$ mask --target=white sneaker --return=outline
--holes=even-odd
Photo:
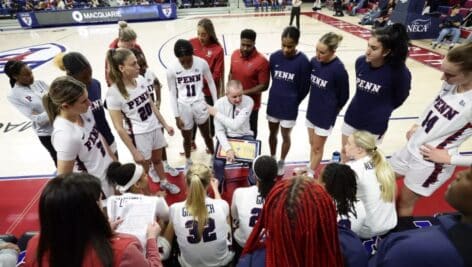
[[[193,162],[191,161],[187,161],[184,168],[184,174],[185,176],[193,164]]]
[[[179,175],[179,171],[168,164],[164,164],[164,171],[172,176],[174,176],[174,177]]]
[[[161,179],[160,178],[158,174],[157,173],[154,168],[151,168],[149,171],[149,175],[151,178],[151,180],[155,183],[159,183]]]
[[[285,165],[283,160],[279,160],[277,163],[278,170],[277,174],[279,175],[277,176],[281,176],[284,175],[285,170],[284,169],[284,165]]]
[[[160,182],[160,188],[163,189],[167,190],[170,194],[176,194],[180,193],[180,189],[177,185],[170,183],[167,180],[165,181]]]

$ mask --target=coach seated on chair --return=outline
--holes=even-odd
[[[390,234],[387,238],[381,241],[378,251],[375,257],[369,262],[369,266],[380,266],[384,267],[397,266],[407,267],[426,266],[434,267],[447,266],[453,266],[457,267],[468,266],[472,266],[472,246],[470,242],[472,239],[472,168],[458,173],[455,180],[451,183],[446,192],[445,198],[448,203],[459,212],[459,215],[443,215],[438,217],[439,225],[423,228],[399,232]]]
[[[235,154],[227,138],[237,138],[250,140],[254,139],[253,133],[250,127],[250,116],[254,103],[251,97],[243,94],[243,87],[240,81],[234,80],[230,80],[226,86],[226,95],[217,100],[214,107],[208,105],[208,113],[214,117],[215,134],[222,150],[226,151],[226,159],[215,156],[214,161],[214,173],[219,182],[221,191],[224,179],[225,167],[227,161],[231,163],[235,161]]]

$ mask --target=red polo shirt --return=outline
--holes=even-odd
[[[220,44],[215,43],[204,46],[201,43],[198,38],[194,38],[189,40],[193,47],[194,51],[194,55],[199,57],[205,60],[208,64],[217,89],[220,87],[220,83],[224,74],[224,56],[223,49]],[[207,82],[205,80],[203,90],[205,96],[211,96]]]
[[[256,50],[247,58],[242,57],[239,48],[232,53],[231,59],[231,63],[230,72],[232,80],[238,80],[242,83],[244,91],[260,84],[265,84],[269,83],[270,79],[269,63],[265,56],[260,53]],[[249,95],[254,101],[254,105],[253,110],[257,110],[260,108],[261,100],[261,93]]]

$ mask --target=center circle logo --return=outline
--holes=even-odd
[[[82,22],[83,18],[83,16],[80,11],[73,11],[72,14],[72,18],[77,22]]]

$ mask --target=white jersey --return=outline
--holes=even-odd
[[[168,221],[169,209],[167,203],[163,197],[151,196],[147,196],[140,194],[127,193],[117,196],[110,196],[107,200],[107,208],[108,218],[113,221],[120,218],[125,220],[120,224],[116,230],[117,232],[135,235],[140,241],[143,247],[146,247],[146,231],[148,224],[156,221],[156,217],[163,221]]]
[[[57,116],[53,123],[54,129],[51,137],[52,143],[57,153],[57,159],[65,161],[75,161],[74,172],[86,172],[100,178],[102,184],[102,188],[105,192],[107,196],[111,195],[112,191],[110,186],[107,181],[106,176],[106,171],[112,160],[104,144],[104,139],[95,126],[93,114],[90,108],[87,112],[80,115],[83,121],[82,127],[63,118],[64,117]]]
[[[453,165],[461,165],[470,166],[472,163],[472,157],[458,156],[458,147],[472,135],[472,90],[461,93],[457,93],[457,86],[448,84],[444,82],[439,94],[436,98],[425,111],[418,121],[418,128],[408,141],[407,147],[409,152],[419,159],[424,159],[420,153],[420,147],[426,143],[434,147],[447,149],[452,158],[451,160]]]
[[[354,203],[354,207],[356,211],[356,217],[352,214],[350,213],[348,218],[344,216],[340,216],[338,215],[337,219],[338,221],[342,219],[348,219],[350,222],[351,230],[356,233],[358,233],[361,231],[366,215],[365,209],[363,204],[361,200],[359,200]]]
[[[151,98],[154,103],[156,102],[156,96],[154,82],[158,79],[154,72],[148,68],[147,68],[145,73],[143,77],[144,77],[145,81],[146,87]]]
[[[224,96],[217,100],[214,107],[218,110],[214,120],[215,130],[216,137],[225,151],[229,150],[231,146],[227,140],[227,137],[232,137],[253,136],[253,132],[250,128],[250,116],[254,103],[251,97],[242,94],[242,99],[240,105],[234,105],[230,103],[227,96]]]
[[[173,204],[170,208],[170,221],[173,225],[174,229],[181,252],[181,256],[187,265],[194,267],[203,266],[211,267],[212,266],[221,266],[230,253],[228,246],[232,245],[230,236],[231,230],[228,224],[227,219],[229,215],[229,207],[226,201],[219,199],[214,199],[206,197],[205,202],[209,214],[208,222],[203,231],[202,238],[198,238],[198,226],[196,222],[194,225],[194,218],[189,212],[185,206],[185,201]]]
[[[129,95],[128,99],[125,99],[120,93],[116,84],[112,84],[107,93],[106,100],[107,106],[109,110],[114,110],[121,111],[123,115],[126,129],[130,135],[147,133],[152,131],[159,127],[158,120],[153,111],[149,99],[150,98],[145,79],[141,76],[136,77],[137,86],[134,88],[126,88]]]
[[[204,101],[204,95],[203,91],[204,79],[207,81],[214,104],[217,99],[216,87],[209,67],[207,62],[199,57],[193,56],[193,63],[192,67],[188,69],[184,69],[180,63],[181,62],[176,61],[167,69],[167,80],[171,98],[171,106],[174,113],[175,117],[179,117],[180,115],[178,108],[177,102],[189,105],[199,100]]]
[[[380,185],[378,181],[372,161],[371,156],[366,156],[357,160],[347,162],[346,164],[350,166],[357,176],[357,198],[363,203],[366,214],[364,222],[359,232],[355,232],[362,238],[370,238],[374,236],[384,234],[395,227],[397,223],[397,215],[394,201],[390,202],[385,202],[381,197]]]
[[[233,194],[231,209],[231,213],[233,220],[235,228],[234,234],[234,238],[238,243],[242,247],[244,247],[247,240],[260,215],[263,206],[264,200],[260,194],[257,186],[255,184],[254,186],[236,189]]]
[[[12,89],[7,96],[7,98],[11,104],[13,104],[18,111],[31,120],[33,129],[38,136],[50,136],[53,130],[52,124],[49,121],[48,116],[44,109],[42,102],[42,96],[48,92],[48,86],[44,81],[35,80],[32,85],[28,86],[23,86],[17,83],[15,85]]]

